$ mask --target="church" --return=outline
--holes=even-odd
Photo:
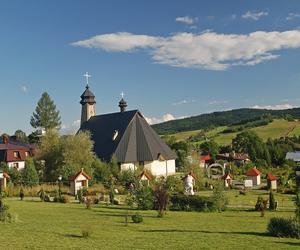
[[[128,170],[136,170],[138,166],[141,166],[155,176],[166,176],[175,174],[175,160],[177,156],[152,128],[147,122],[139,110],[134,110],[126,111],[127,104],[123,97],[119,103],[119,112],[107,114],[96,115],[95,108],[96,103],[94,94],[91,91],[87,82],[86,88],[81,97],[80,102],[82,106],[81,119],[81,126],[79,131],[89,131],[91,134],[91,138],[94,142],[94,152],[102,161],[109,162],[114,154],[118,161],[121,171]]]

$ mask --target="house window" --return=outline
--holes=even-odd
[[[19,163],[13,163],[13,168],[18,169],[19,167]]]
[[[29,152],[27,150],[25,153],[26,158],[27,157],[29,157]]]
[[[13,155],[14,155],[15,158],[20,158],[20,153],[18,151],[14,151]]]

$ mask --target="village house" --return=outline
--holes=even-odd
[[[23,143],[16,141],[10,140],[10,137],[4,134],[0,140],[0,162],[3,162],[7,164],[9,168],[14,168],[18,170],[24,169],[25,165],[25,160],[29,157],[33,157],[35,154],[35,150],[36,150],[34,145]]]
[[[244,165],[245,163],[250,161],[250,158],[248,154],[240,153],[236,153],[235,152],[231,153],[217,154],[217,160],[225,160],[229,162],[234,162],[240,165]]]
[[[126,111],[127,104],[123,97],[119,103],[120,111],[115,113],[96,115],[95,108],[95,97],[87,85],[85,90],[81,97],[82,112],[81,119],[81,126],[79,131],[89,131],[91,134],[91,138],[94,142],[94,153],[103,161],[109,162],[114,154],[118,162],[121,170],[136,170],[138,166],[142,167],[155,176],[166,176],[175,174],[175,163],[176,155],[169,147],[151,127],[144,118],[140,111],[136,110]]]
[[[246,172],[247,180],[251,180],[252,181],[252,185],[255,186],[259,186],[261,183],[261,172],[255,167],[251,169],[250,169]]]
[[[277,180],[276,176],[274,176],[271,172],[267,174],[267,184],[268,188],[272,190],[276,190],[277,188]]]
[[[199,159],[199,164],[200,168],[207,168],[209,164],[209,163],[211,160],[211,156],[209,155],[201,155]]]

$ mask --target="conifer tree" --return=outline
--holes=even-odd
[[[38,184],[39,180],[38,174],[37,172],[32,158],[28,158],[25,163],[25,167],[22,173],[23,181],[26,185],[30,185],[30,186]]]
[[[33,128],[44,128],[46,131],[50,129],[59,128],[61,124],[61,118],[54,102],[51,98],[47,92],[44,92],[41,97],[37,104],[35,111],[31,117],[31,119],[30,123]]]

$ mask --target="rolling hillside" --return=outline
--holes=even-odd
[[[153,127],[159,134],[163,135],[189,131],[200,130],[212,128],[216,128],[222,126],[231,126],[237,124],[245,123],[249,121],[254,121],[262,118],[270,116],[278,119],[283,118],[288,116],[295,119],[300,119],[300,108],[293,108],[295,109],[281,110],[274,110],[252,109],[239,109],[228,111],[209,113],[211,114],[204,114],[187,118],[166,122],[159,124],[153,125]]]
[[[258,134],[265,142],[269,138],[273,139],[288,136],[294,136],[292,135],[300,136],[300,121],[289,121],[282,119],[276,119],[267,125],[251,128],[250,129]],[[191,136],[195,136],[201,132],[205,134],[205,138],[213,139],[220,145],[226,145],[231,143],[232,139],[236,136],[238,132],[230,133],[222,133],[229,126],[221,126],[216,128],[209,130],[205,132],[202,132],[202,130],[197,130],[181,132],[172,134],[179,140],[188,140]],[[201,143],[200,139],[197,143]]]

